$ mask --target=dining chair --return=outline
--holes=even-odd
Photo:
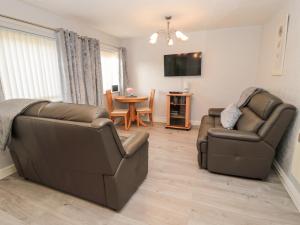
[[[138,127],[141,122],[145,127],[147,125],[143,123],[141,118],[139,117],[142,115],[146,115],[147,113],[151,124],[152,126],[153,124],[153,119],[154,105],[155,89],[152,89],[150,94],[149,103],[148,107],[144,107],[138,108],[136,109],[137,113],[137,125]]]
[[[121,117],[125,120],[124,121],[125,130],[128,130],[130,126],[131,120],[130,122],[129,115],[129,110],[127,109],[115,109],[113,105],[113,101],[112,94],[111,90],[107,90],[106,92],[106,96],[108,109],[110,119],[114,122],[114,118]]]

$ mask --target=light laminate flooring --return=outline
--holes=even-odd
[[[266,181],[260,181],[213,174],[205,170],[200,170],[197,163],[197,152],[195,144],[197,136],[197,129],[186,131],[165,129],[162,125],[155,123],[154,127],[140,128],[132,127],[128,133],[119,128],[119,134],[127,135],[138,130],[145,130],[150,133],[149,164],[149,173],[145,181],[124,208],[118,213],[100,206],[37,184],[26,181],[15,174],[0,181],[0,225],[6,225],[97,225],[202,225],[300,225],[300,215],[276,174],[272,172]]]

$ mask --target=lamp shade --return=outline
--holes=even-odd
[[[150,40],[148,41],[152,44],[155,44],[157,41],[158,37],[158,33],[156,33],[158,32],[154,33],[150,36]]]
[[[176,31],[175,34],[177,38],[183,41],[184,41],[188,40],[188,37],[180,31]]]

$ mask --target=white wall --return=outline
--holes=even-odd
[[[104,43],[119,46],[121,41],[117,38],[102,32],[89,26],[88,24],[84,24],[79,21],[69,20],[44,10],[32,6],[17,0],[0,0],[0,14],[20,19],[55,28],[63,28],[75,31],[79,34],[91,37],[96,38],[102,43]],[[1,169],[6,167],[12,164],[9,152],[0,152],[0,176],[1,174]]]
[[[192,123],[199,125],[202,116],[207,113],[208,108],[213,107],[224,107],[230,103],[237,101],[242,90],[250,86],[254,85],[257,73],[260,47],[261,27],[256,26],[249,27],[222,29],[188,33],[189,39],[187,42],[175,42],[174,46],[168,47],[164,40],[159,40],[155,46],[148,43],[148,37],[136,38],[123,40],[123,45],[127,48],[128,56],[127,60],[128,64],[129,81],[131,86],[137,89],[138,94],[148,95],[151,88],[155,88],[157,91],[155,102],[155,119],[161,121],[165,121],[165,96],[168,91],[173,90],[181,90],[183,85],[184,80],[188,81],[191,87],[190,91],[194,94],[192,100]],[[164,77],[164,73],[163,56],[166,54],[195,52],[200,50],[203,54],[202,77]]]
[[[299,110],[300,106],[300,30],[300,1],[296,0],[287,0],[285,8],[271,19],[263,28],[262,43],[260,66],[257,80],[257,84],[269,90],[280,97],[287,102],[295,105]],[[298,141],[298,135],[300,131],[300,116],[298,115],[291,128],[291,129],[278,151],[277,160],[282,168],[289,177],[295,186],[298,186],[299,193],[300,195],[300,171],[296,172],[296,166],[300,164],[300,153],[299,155],[300,148],[295,146],[299,145]],[[284,75],[280,76],[271,76],[273,50],[275,45],[276,27],[282,15],[287,13],[290,13],[290,24],[288,34],[285,63],[284,71]]]
[[[76,32],[81,35],[97,38],[101,42],[119,46],[120,40],[117,38],[92,27],[88,24],[83,23],[77,20],[65,18],[57,15],[53,13],[40,8],[38,8],[18,0],[0,0],[0,14],[24,20],[35,23],[54,28],[63,28],[71,30]]]

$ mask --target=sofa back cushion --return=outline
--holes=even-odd
[[[278,105],[282,104],[282,101],[278,98],[275,96],[269,93],[270,92],[263,91],[253,96],[249,102],[247,106],[250,109],[263,120],[267,120],[270,115],[273,111]]]
[[[280,104],[272,113],[270,116],[259,130],[258,135],[262,137],[264,140],[266,142],[274,148],[276,148],[290,123],[292,122],[296,114],[296,109],[293,105],[287,104]]]
[[[239,130],[252,132],[257,133],[260,127],[264,124],[264,120],[263,120],[247,107],[245,107],[241,109],[242,113],[242,115],[237,123],[237,127],[235,127]]]
[[[242,115],[237,123],[236,127],[238,130],[247,131],[251,132],[258,133],[260,129],[265,123],[269,118],[277,107],[282,104],[282,101],[277,97],[273,95],[266,91],[263,91],[256,94],[250,99],[248,104],[243,108],[241,110],[243,114]]]
[[[98,118],[107,118],[109,113],[103,108],[89,105],[77,104],[65,103],[57,102],[51,103],[42,103],[34,105],[28,108],[24,113],[25,116],[32,116],[36,117],[53,119],[70,121],[79,122],[91,123],[93,121]]]

